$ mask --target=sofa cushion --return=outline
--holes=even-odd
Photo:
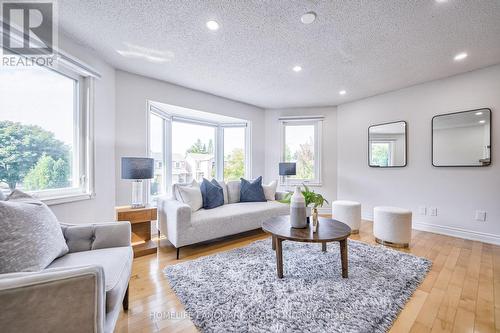
[[[230,204],[240,202],[240,185],[241,185],[240,181],[228,181],[227,183],[228,197],[228,204]]]
[[[243,178],[241,178],[240,198],[240,202],[260,202],[267,201],[262,186],[262,176],[260,176],[255,180],[251,182]]]
[[[5,201],[0,201],[0,273],[4,273],[26,271],[38,271],[44,269],[56,258],[63,255],[69,251],[62,233],[61,227],[56,217],[48,207],[40,201],[20,191],[15,190],[9,195]]]
[[[209,181],[203,177],[203,181],[200,187],[201,192],[203,200],[203,209],[211,209],[215,208],[224,204],[224,199],[223,190],[216,180],[212,179],[212,181]]]
[[[277,181],[275,180],[273,181],[267,185],[262,184],[262,187],[267,201],[272,201],[276,200],[276,197]]]
[[[106,312],[112,311],[114,307],[123,300],[126,288],[127,288],[132,266],[133,254],[131,247],[116,247],[112,248],[107,248],[103,249],[70,253],[53,261],[47,268],[53,268],[83,266],[100,266],[104,269],[106,299]]]

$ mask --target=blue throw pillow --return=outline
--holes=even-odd
[[[267,201],[262,186],[262,175],[252,182],[250,182],[240,177],[241,181],[240,198],[240,202],[263,202]]]
[[[224,204],[224,199],[223,190],[221,186],[217,183],[214,178],[211,182],[204,178],[203,177],[203,181],[200,186],[201,194],[202,194],[203,206],[204,209],[210,209],[215,208]]]

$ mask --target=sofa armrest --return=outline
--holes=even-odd
[[[126,222],[112,222],[97,224],[71,225],[65,224],[60,224],[70,252],[76,252],[93,250],[106,248],[131,246],[131,227],[130,222],[124,221]]]
[[[158,199],[158,224],[161,233],[166,235],[169,240],[174,246],[178,247],[179,234],[190,227],[191,227],[191,207],[188,205],[172,198],[162,197]]]
[[[104,273],[102,267],[96,266],[49,269],[39,272],[29,272],[4,274],[0,275],[0,304],[2,304],[2,311],[0,311],[0,325],[2,332],[65,332],[69,329],[73,332],[103,332],[105,317],[105,294]]]

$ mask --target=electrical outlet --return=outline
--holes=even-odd
[[[487,215],[486,211],[478,211],[480,210],[476,211],[475,216],[475,220],[478,221],[486,221],[486,215]]]
[[[433,207],[432,207],[428,210],[430,210],[430,216],[436,216],[438,215],[438,211],[437,208]]]
[[[419,209],[419,215],[425,216],[426,214],[427,216],[427,207],[423,206],[420,206]]]

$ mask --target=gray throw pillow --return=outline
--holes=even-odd
[[[201,192],[203,200],[203,209],[210,209],[218,207],[224,205],[224,200],[223,189],[215,179],[212,179],[212,181],[209,181],[203,177],[203,181],[200,187]]]
[[[6,273],[28,271],[38,271],[44,269],[55,259],[67,253],[68,249],[66,242],[62,233],[61,227],[56,217],[48,207],[40,201],[20,191],[16,190],[9,195],[5,201],[0,201],[0,273]]]
[[[240,202],[263,202],[267,201],[262,186],[262,176],[259,176],[257,179],[251,182],[242,178],[241,179]]]

